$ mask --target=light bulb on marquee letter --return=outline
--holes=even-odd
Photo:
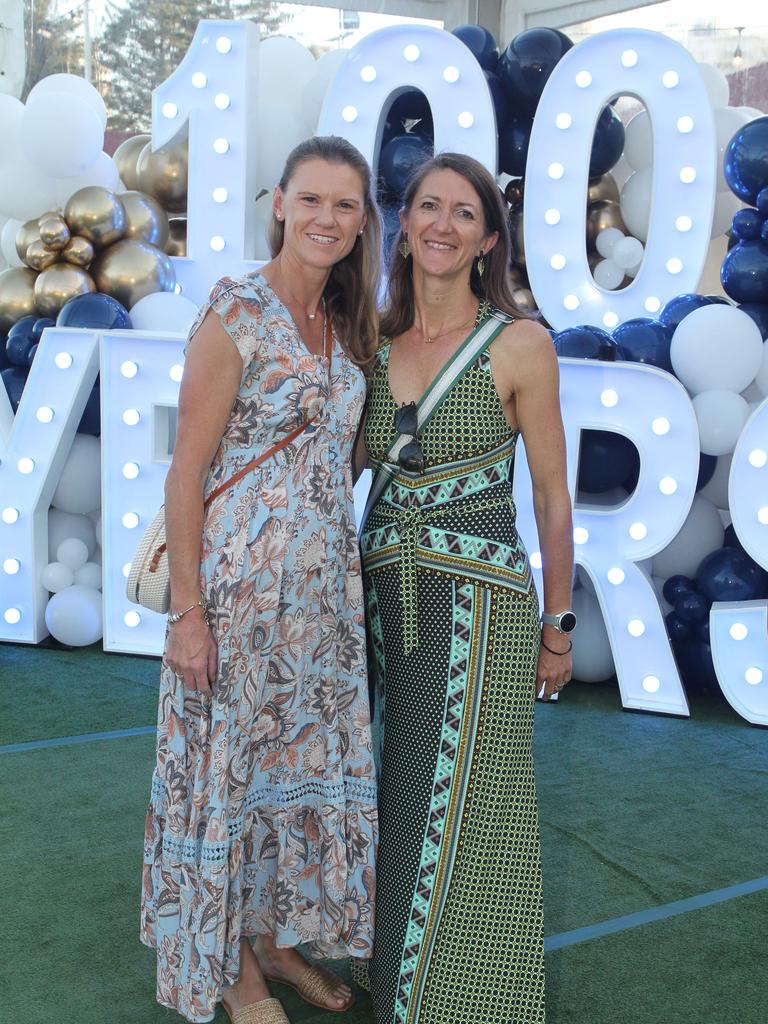
[[[710,614],[710,631],[713,662],[721,689],[735,710],[753,724],[768,726],[768,600],[757,600],[737,603],[714,602]],[[729,507],[736,534],[747,553],[768,571],[768,523],[760,512],[768,503],[768,398],[751,416],[744,428],[734,451],[729,478]]]
[[[487,167],[495,177],[497,166],[497,135],[494,109],[483,72],[473,55],[459,39],[443,30],[421,25],[398,25],[374,31],[355,44],[340,67],[326,95],[318,125],[318,135],[335,134],[345,137],[360,150],[373,167],[377,166],[386,111],[392,99],[405,90],[417,89],[424,93],[432,109],[436,152],[451,151],[472,155]],[[344,116],[353,97],[355,117]]]
[[[253,251],[254,232],[253,199],[255,192],[255,154],[248,147],[249,104],[256,101],[259,29],[252,21],[202,21],[198,26],[187,53],[171,76],[152,92],[153,148],[157,149],[180,138],[188,127],[189,160],[187,242],[187,256],[172,258],[181,293],[198,305],[206,300],[215,281],[225,273],[235,278],[258,267],[261,261],[246,259],[246,253]],[[211,237],[221,237],[225,244],[218,248],[211,246]],[[164,110],[176,110],[170,119]],[[219,201],[226,194],[226,204]]]
[[[580,434],[583,429],[615,431],[632,440],[640,455],[640,473],[636,489],[620,507],[574,508],[574,516],[575,559],[590,574],[606,624],[624,707],[680,715],[689,712],[655,590],[639,565],[672,541],[685,520],[695,493],[699,449],[698,428],[689,397],[677,380],[659,369],[641,364],[611,363],[566,358],[560,360],[562,409],[568,449],[568,473],[571,495],[575,494]],[[521,536],[530,552],[538,552],[530,475],[521,444],[515,471],[515,495]],[[653,426],[663,412],[671,427],[661,435]],[[671,478],[677,482],[677,488],[661,490],[659,482]],[[541,572],[534,569],[537,585],[541,586]],[[607,392],[612,394],[609,404],[602,401]]]
[[[709,100],[695,60],[680,44],[658,33],[636,29],[620,29],[591,36],[568,51],[555,68],[546,85],[536,111],[527,158],[524,215],[524,235],[536,244],[526,246],[526,264],[532,291],[542,311],[555,330],[589,323],[608,330],[624,320],[647,315],[678,294],[696,290],[709,246],[716,182],[714,122]],[[589,269],[585,245],[588,172],[595,125],[606,102],[623,93],[639,97],[648,109],[654,134],[652,218],[642,268],[628,287],[608,292],[596,284]],[[555,254],[566,257],[562,269],[553,270],[552,259]],[[552,208],[562,213],[555,223],[550,215]]]

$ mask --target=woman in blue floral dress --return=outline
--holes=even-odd
[[[289,984],[316,1006],[339,1010],[351,1004],[351,991],[334,975],[301,959],[294,947],[305,942],[320,956],[368,958],[372,949],[376,803],[366,680],[361,574],[353,511],[351,455],[364,402],[365,374],[376,346],[375,290],[377,285],[380,226],[366,161],[346,140],[315,137],[293,151],[273,201],[272,261],[255,274],[219,281],[192,329],[180,395],[178,438],[166,486],[166,512],[172,605],[160,691],[157,757],[146,829],[141,938],[158,952],[157,998],[192,1021],[212,1021],[219,999],[235,1024],[277,1024],[288,1020],[265,984],[269,979]],[[240,469],[278,444],[281,449],[237,479]]]

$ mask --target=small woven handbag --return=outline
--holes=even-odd
[[[129,601],[161,614],[167,614],[170,607],[170,576],[166,540],[165,508],[163,504],[143,535],[132,560],[126,584],[126,593]],[[236,482],[289,444],[309,427],[314,419],[310,419],[294,429],[268,450],[249,462],[237,473],[216,488],[205,500],[204,508]],[[329,319],[325,327],[325,354],[328,362],[330,380],[330,366],[332,335]]]

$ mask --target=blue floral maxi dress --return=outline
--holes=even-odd
[[[313,952],[326,957],[369,957],[372,949],[376,800],[366,680],[361,572],[352,501],[351,453],[364,400],[364,377],[334,340],[330,394],[327,361],[308,352],[287,310],[262,277],[219,281],[192,329],[191,338],[210,307],[216,314],[244,360],[241,386],[207,480],[206,495],[305,420],[314,419],[308,430],[216,498],[206,509],[202,541],[201,584],[218,647],[218,674],[211,702],[188,690],[169,668],[163,668],[159,702],[157,757],[146,827],[141,922],[141,940],[157,950],[157,999],[193,1021],[211,1021],[223,986],[238,980],[240,936],[272,932],[279,947],[310,943]]]

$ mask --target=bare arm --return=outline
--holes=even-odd
[[[166,529],[171,587],[171,611],[187,609],[201,599],[199,578],[204,499],[203,488],[213,458],[218,447],[239,388],[242,372],[242,359],[214,313],[209,312],[195,335],[188,352],[180,391],[178,429],[173,458],[165,484]],[[165,660],[188,687],[208,694],[216,673],[216,645],[200,609],[194,609],[171,627]]]
[[[514,415],[524,441],[533,484],[534,510],[541,548],[544,588],[543,611],[554,614],[570,608],[573,567],[573,543],[570,495],[567,487],[565,441],[559,402],[559,373],[556,355],[548,331],[531,321],[521,321],[504,332],[509,336],[499,350],[497,384],[512,391]],[[540,649],[538,687],[546,680],[545,695],[551,697],[556,685],[570,680],[572,666],[568,640],[547,624],[542,631],[542,641],[552,650]]]

